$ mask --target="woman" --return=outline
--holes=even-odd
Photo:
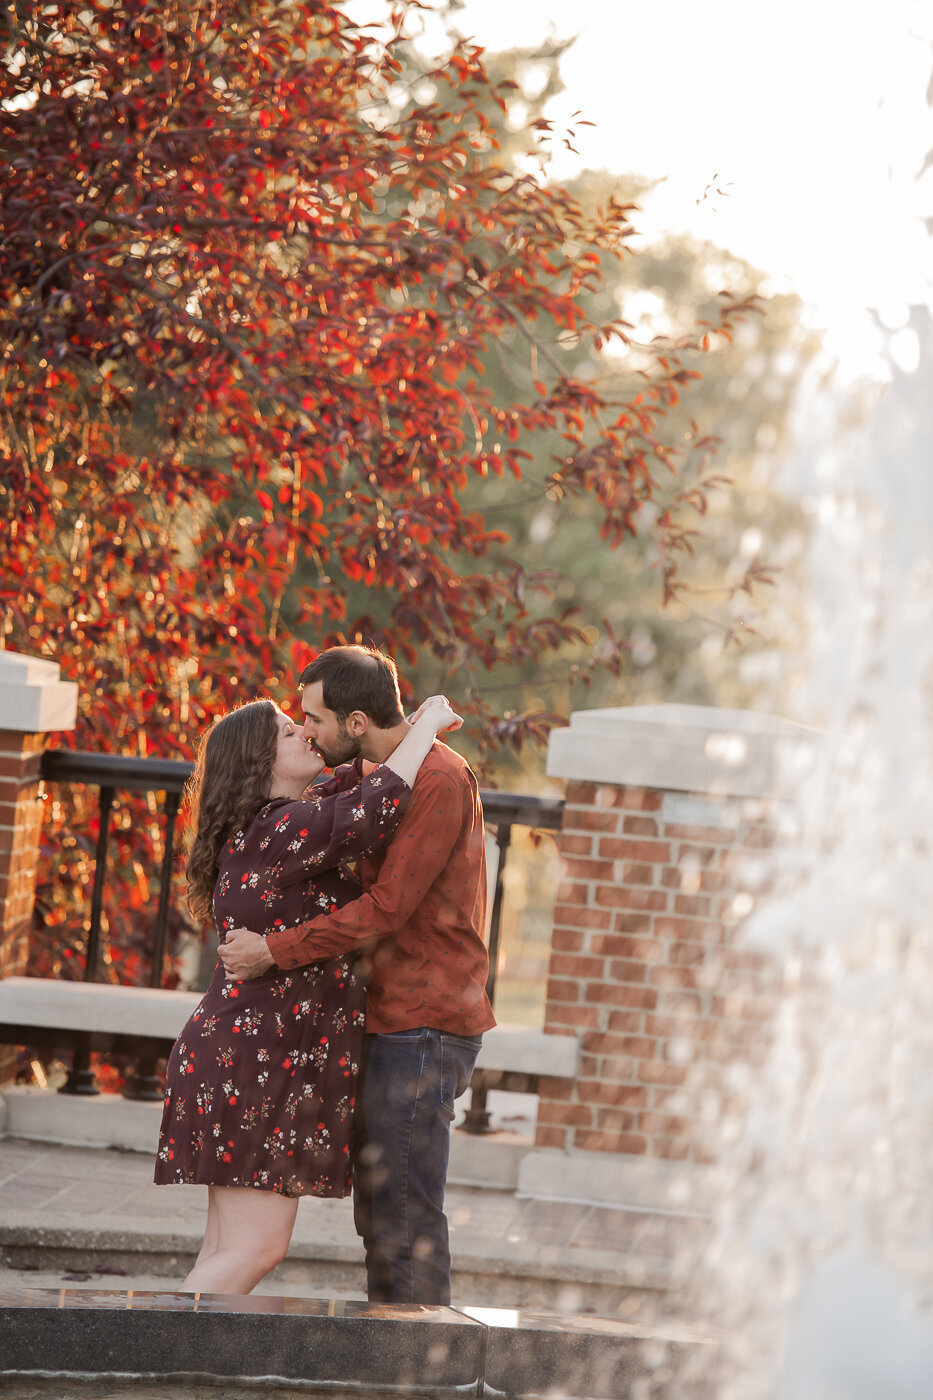
[[[287,1253],[300,1195],[343,1196],[349,1192],[349,1146],[364,1019],[365,988],[350,955],[287,972],[273,968],[255,981],[229,983],[219,962],[209,989],[179,1036],[169,1060],[155,1182],[207,1184],[208,1212],[204,1244],[183,1286],[190,1291],[248,1293]],[[302,797],[325,763],[286,714],[265,699],[244,705],[213,726],[201,743],[190,790],[193,834],[188,861],[189,906],[197,917],[212,917],[221,931],[243,924],[264,932],[302,922],[358,896],[361,886],[344,863],[390,839],[407,806],[413,780],[437,733],[461,724],[443,697],[431,697],[394,753],[359,781],[349,768]]]

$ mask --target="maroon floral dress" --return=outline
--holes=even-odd
[[[365,987],[352,954],[286,972],[275,968],[255,980],[229,983],[219,961],[208,990],[180,1034],[168,1061],[165,1101],[155,1172],[155,1182],[259,1187],[288,1195],[345,1196],[349,1191],[349,1144],[364,1024]],[[213,914],[221,932],[243,925],[268,935],[274,928],[297,925],[359,896],[362,886],[343,862],[388,842],[407,806],[411,789],[390,769],[380,766],[358,784],[353,769],[343,769],[308,800],[272,799],[245,830],[235,831],[220,853]]]

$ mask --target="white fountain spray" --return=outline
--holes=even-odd
[[[915,309],[912,322],[922,350],[916,374],[896,373],[861,435],[842,435],[822,460],[824,486],[814,498],[817,613],[815,682],[824,692],[828,734],[820,769],[794,793],[794,839],[784,857],[784,893],[754,914],[744,932],[749,946],[770,951],[784,974],[772,1051],[737,1138],[719,1150],[735,1176],[707,1262],[720,1283],[711,1293],[710,1320],[724,1336],[714,1375],[684,1376],[679,1395],[713,1395],[718,1400],[933,1400],[933,420],[929,412],[933,335],[929,314]]]

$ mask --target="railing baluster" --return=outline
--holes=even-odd
[[[176,792],[165,792],[165,817],[164,850],[161,873],[159,902],[155,925],[155,945],[150,969],[149,984],[152,989],[160,988],[162,981],[173,870],[174,844],[174,832],[180,804],[180,794]]]
[[[90,983],[96,980],[100,957],[100,937],[102,917],[103,886],[108,854],[107,844],[109,832],[110,818],[114,800],[114,787],[101,785],[99,797],[100,822],[96,853],[90,924],[88,935],[84,976],[83,980]]]

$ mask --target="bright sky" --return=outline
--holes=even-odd
[[[547,112],[562,127],[577,109],[597,126],[577,128],[578,160],[556,145],[551,171],[559,179],[584,166],[665,178],[638,220],[646,234],[683,227],[735,252],[771,274],[773,290],[798,290],[845,377],[886,377],[878,358],[882,341],[866,308],[875,308],[890,331],[905,325],[909,304],[933,304],[933,244],[922,219],[933,215],[933,167],[919,180],[927,150],[933,149],[933,113],[924,98],[933,67],[933,7],[928,0],[629,0],[466,0],[457,16],[458,27],[488,49],[528,47],[550,36],[578,36],[560,64],[566,89]],[[891,346],[903,369],[912,370],[917,339],[906,329]],[[380,12],[380,0],[351,0],[348,9],[358,20]],[[424,44],[440,43],[438,32],[429,30]]]

